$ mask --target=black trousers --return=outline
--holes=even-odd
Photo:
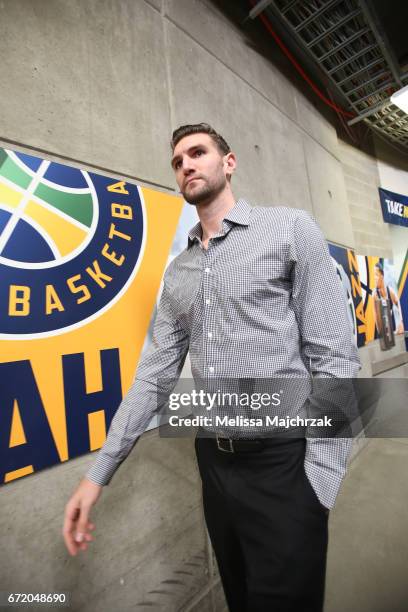
[[[204,513],[230,612],[321,612],[323,607],[328,535],[328,513],[320,503],[308,479],[303,466],[306,443],[305,439],[268,439],[266,447],[257,452],[228,453],[218,450],[215,439],[197,437],[195,444],[198,464],[202,480]]]

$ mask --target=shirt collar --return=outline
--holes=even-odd
[[[230,210],[225,217],[225,220],[229,220],[235,224],[241,225],[248,226],[250,222],[250,216],[252,208],[244,199],[239,199],[231,210]]]
[[[244,199],[240,198],[236,203],[232,209],[228,211],[222,222],[223,234],[231,228],[231,224],[246,226],[250,225],[250,216],[252,208]],[[193,226],[188,233],[188,247],[197,239],[201,239],[202,233],[201,223],[199,222]],[[225,221],[231,222],[227,225]]]

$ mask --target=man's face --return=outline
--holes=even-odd
[[[383,276],[377,267],[375,267],[374,270],[374,275],[375,283],[377,288],[382,288],[384,284],[383,280]]]
[[[229,158],[234,154],[222,155],[210,136],[205,133],[199,133],[186,136],[178,142],[173,152],[172,165],[179,188],[185,200],[192,205],[196,205],[212,201],[227,186],[227,174],[231,172]]]

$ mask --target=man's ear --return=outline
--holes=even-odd
[[[224,156],[224,166],[227,174],[231,176],[234,172],[236,168],[237,165],[236,158],[235,154],[232,152],[230,152]]]

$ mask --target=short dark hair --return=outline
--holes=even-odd
[[[228,154],[231,150],[229,146],[223,137],[215,131],[213,127],[206,123],[201,123],[197,124],[189,124],[180,126],[172,133],[171,146],[172,152],[181,139],[191,134],[202,133],[208,134],[211,138],[221,154],[224,155]]]
[[[383,267],[380,262],[379,262],[375,264],[375,266],[381,274],[383,277],[384,275],[384,271]]]

